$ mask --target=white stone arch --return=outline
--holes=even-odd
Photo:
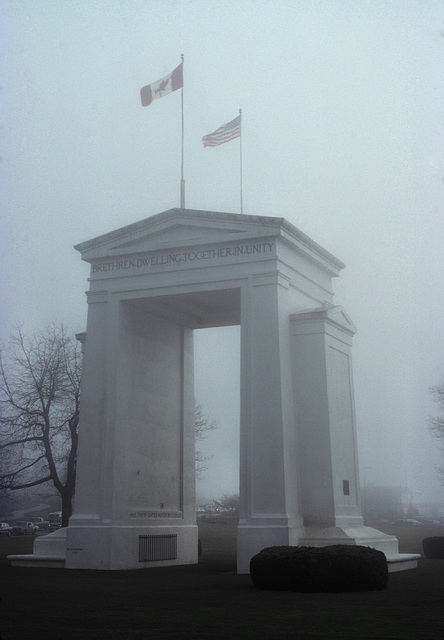
[[[343,309],[334,303],[332,280],[345,265],[283,218],[250,216],[204,211],[173,209],[75,246],[91,267],[84,360],[77,477],[74,510],[67,529],[66,564],[68,568],[125,569],[197,562],[198,536],[195,505],[194,434],[193,329],[240,324],[240,516],[238,530],[238,572],[248,573],[250,557],[268,545],[366,544],[380,549],[400,567],[397,539],[364,526],[361,514],[351,362],[351,342],[355,327]]]

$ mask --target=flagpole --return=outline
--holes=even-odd
[[[242,173],[242,109],[239,109],[240,119],[240,212],[242,215],[243,211],[243,194]]]
[[[180,208],[183,209],[185,208],[185,191],[184,168],[184,111],[183,88],[183,83],[182,81],[181,96],[181,172],[180,195]],[[183,65],[185,55],[181,54],[182,64]],[[182,70],[183,73],[183,67]]]

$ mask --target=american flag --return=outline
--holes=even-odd
[[[221,126],[213,132],[202,137],[202,140],[204,147],[212,147],[220,145],[240,136],[241,132],[241,117],[240,115],[228,123]]]

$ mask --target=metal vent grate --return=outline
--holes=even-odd
[[[144,562],[168,560],[177,559],[177,534],[167,534],[163,535],[139,535],[139,562]]]

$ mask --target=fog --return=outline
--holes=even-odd
[[[19,322],[29,334],[53,320],[65,322],[74,331],[85,330],[88,268],[72,245],[179,205],[181,125],[180,91],[141,108],[139,88],[165,76],[177,66],[184,53],[184,164],[187,208],[240,212],[238,141],[205,150],[200,139],[243,111],[243,213],[284,217],[348,265],[334,283],[335,302],[342,305],[357,326],[353,352],[355,398],[361,477],[363,484],[395,484],[405,487],[414,501],[444,500],[436,468],[443,460],[427,428],[428,415],[436,410],[427,391],[444,373],[443,289],[444,91],[444,3],[440,1],[262,0],[119,0],[1,0],[1,155],[1,336],[4,343]],[[196,397],[221,425],[203,444],[211,459],[204,479],[198,483],[198,496],[213,498],[238,490],[239,332],[235,329],[200,332],[196,336]]]

